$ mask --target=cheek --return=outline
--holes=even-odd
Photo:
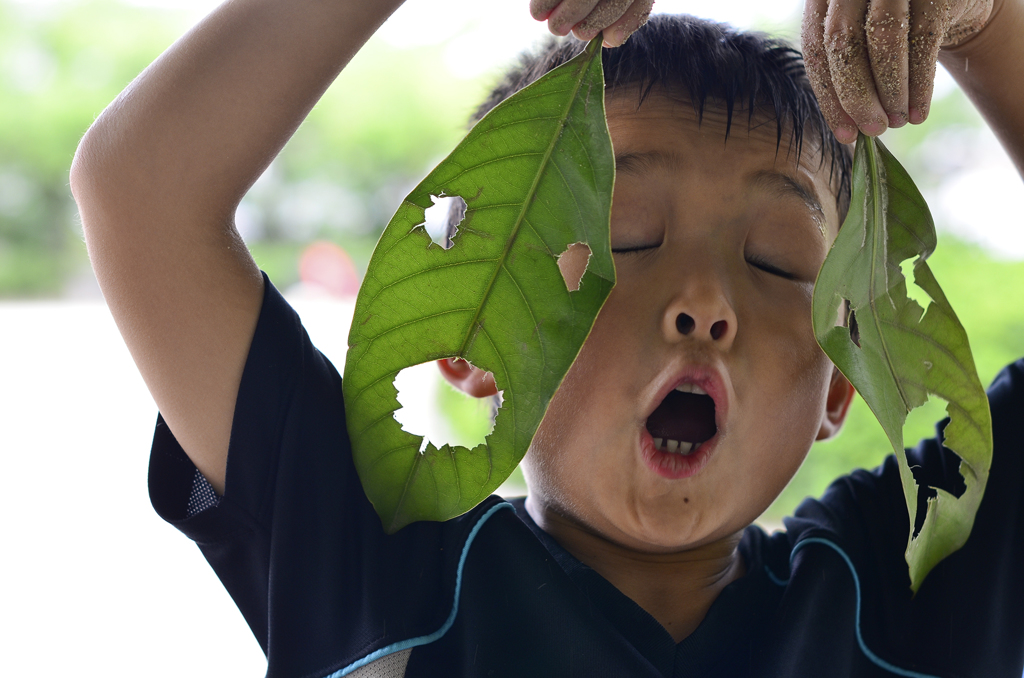
[[[651,322],[621,276],[601,311],[588,338],[555,395],[549,413],[557,404],[559,411],[570,410],[569,402],[578,414],[592,417],[603,411],[612,414],[622,413],[622,399],[638,395],[634,377],[638,372],[637,357],[646,353],[645,346],[650,340]]]
[[[743,412],[742,437],[759,443],[761,451],[752,462],[753,474],[772,481],[779,491],[796,471],[816,437],[824,414],[828,386],[832,372],[832,365],[815,341],[810,319],[810,293],[788,297],[766,305],[746,323],[747,332],[738,335],[737,340],[751,343],[736,353],[746,356],[743,372],[750,376],[742,393],[736,393]]]
[[[782,331],[767,331],[759,351],[753,356],[751,371],[762,383],[772,385],[760,394],[764,401],[757,404],[763,418],[770,418],[772,424],[768,430],[784,429],[804,440],[814,440],[823,414],[832,365],[815,341],[809,319],[802,322],[795,319]]]
[[[631,431],[631,411],[624,404],[636,399],[638,390],[630,376],[637,373],[630,356],[637,356],[640,337],[631,335],[628,330],[637,326],[634,318],[629,317],[630,304],[627,296],[616,286],[601,312],[590,335],[552,400],[523,462],[531,493],[542,493],[551,501],[563,506],[580,504],[573,496],[590,493],[596,479],[618,473],[604,468],[614,461],[601,453]]]
[[[801,373],[786,382],[776,373],[778,389],[775,393],[761,393],[754,398],[753,407],[744,409],[747,415],[734,439],[741,449],[736,463],[728,464],[728,503],[743,510],[732,517],[742,523],[752,522],[770,506],[796,474],[811,448],[821,425],[831,364],[805,355],[802,361],[792,360],[788,363]]]
[[[742,341],[753,344],[746,353],[756,355],[759,367],[776,372],[775,377],[783,384],[790,382],[790,388],[798,381],[812,375],[816,379],[823,363],[827,359],[815,340],[811,319],[813,284],[796,284],[784,281],[773,281],[775,285],[760,287],[745,297],[750,300],[740,312],[739,324]]]

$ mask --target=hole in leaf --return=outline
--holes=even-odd
[[[402,407],[395,411],[393,416],[407,432],[425,437],[420,450],[425,450],[428,442],[439,448],[446,444],[472,448],[483,442],[492,431],[496,414],[500,404],[500,396],[474,398],[452,387],[441,375],[434,361],[402,369],[395,378],[394,384],[398,392],[398,400]]]
[[[433,206],[424,210],[424,227],[432,242],[445,249],[451,248],[460,223],[464,220],[467,207],[465,200],[459,196],[431,196]]]
[[[851,339],[858,348],[861,347],[859,329],[855,312],[847,300],[848,317],[847,315],[847,327],[848,327]]]
[[[923,465],[912,465],[911,470],[918,485],[918,509],[914,532],[915,538],[923,525],[927,500],[937,495],[933,488],[938,487],[960,498],[966,490],[966,486],[960,474],[949,474],[946,466],[942,462]],[[903,429],[904,444],[908,447],[916,446],[920,440],[938,436],[942,441],[945,424],[947,401],[933,394],[929,394],[928,401],[908,413]],[[939,462],[938,457],[933,457],[934,461]]]
[[[906,281],[907,296],[916,302],[926,311],[933,300],[927,292],[916,284],[916,279],[914,275],[914,263],[918,260],[916,258],[903,260],[900,265],[901,271]]]
[[[582,242],[577,242],[572,244],[556,259],[562,276],[567,288],[570,292],[579,291],[581,280],[587,268],[592,252],[588,245]]]
[[[916,445],[920,439],[935,437],[936,433],[935,425],[947,416],[946,411],[947,401],[935,395],[930,395],[927,401],[922,405],[910,411],[907,416],[903,429],[904,444],[908,446]]]

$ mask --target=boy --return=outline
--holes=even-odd
[[[815,438],[832,436],[841,425],[853,391],[816,346],[810,327],[810,290],[848,202],[848,159],[827,127],[843,142],[925,117],[937,52],[979,106],[1018,165],[1024,168],[1024,97],[1011,83],[1024,82],[1024,5],[1019,0],[951,6],[926,0],[898,5],[810,2],[804,31],[811,77],[825,110],[819,115],[795,55],[776,45],[689,19],[657,18],[606,57],[608,118],[618,166],[611,229],[619,280],[583,349],[555,397],[524,461],[530,498],[507,503],[495,498],[447,523],[417,523],[386,537],[359,486],[349,455],[338,375],[303,334],[297,318],[254,266],[231,223],[234,207],[338,71],[399,2],[239,0],[226,4],[155,62],[97,121],[81,144],[71,176],[103,293],[161,410],[151,460],[151,492],[156,510],[198,542],[268,654],[268,675],[740,676],[745,675],[1021,675],[1024,593],[1012,565],[1024,545],[1020,513],[1022,362],[1006,370],[992,391],[996,453],[990,485],[969,544],[938,566],[912,600],[903,555],[908,525],[894,462],[839,480],[820,501],[805,503],[783,532],[769,537],[750,525],[790,479]],[[618,45],[647,17],[650,1],[535,0],[531,10],[553,30]],[[928,484],[956,488],[956,460],[932,440],[914,453]],[[448,360],[442,371],[477,396],[495,388],[467,364]],[[535,78],[573,47],[527,64],[497,98]],[[676,406],[678,390],[705,407]],[[660,67],[675,58],[683,70]]]

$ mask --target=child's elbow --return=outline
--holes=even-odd
[[[110,219],[100,216],[109,213],[126,197],[117,193],[124,190],[126,183],[123,176],[124,169],[111,149],[112,145],[108,138],[110,133],[100,117],[87,131],[77,147],[69,172],[70,189],[78,207],[87,240],[99,224],[111,223]]]
[[[92,190],[93,160],[92,144],[89,138],[88,130],[76,150],[70,169],[69,178],[71,192],[76,202],[81,204]]]

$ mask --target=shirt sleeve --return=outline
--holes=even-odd
[[[414,524],[387,536],[363,491],[354,467],[345,422],[341,378],[332,364],[312,345],[295,312],[266,278],[264,299],[239,389],[230,440],[224,496],[214,501],[196,499],[196,470],[162,419],[158,418],[151,454],[149,478],[151,500],[158,514],[195,541],[238,606],[268,658],[268,676],[328,675],[397,640],[436,632],[452,609],[458,557],[471,525],[468,520]]]

